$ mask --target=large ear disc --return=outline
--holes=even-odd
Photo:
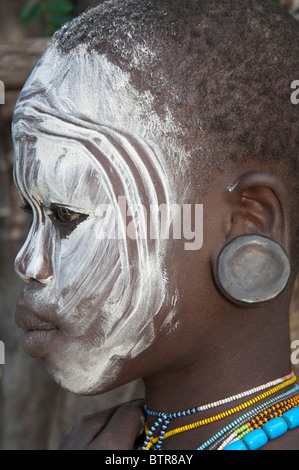
[[[217,262],[217,276],[219,285],[226,296],[232,300],[248,304],[252,304],[266,302],[275,298],[283,291],[287,284],[290,276],[291,270],[290,262],[286,253],[282,247],[274,241],[266,237],[255,235],[247,235],[238,237],[225,246],[220,253]]]

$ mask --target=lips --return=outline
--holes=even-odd
[[[26,331],[39,330],[49,330],[55,328],[55,326],[38,318],[33,312],[29,311],[23,306],[17,306],[17,308],[15,316],[15,320],[18,327]]]
[[[23,334],[22,343],[24,349],[26,353],[33,357],[37,358],[44,359],[49,349],[50,344],[56,335],[57,333],[57,328],[46,330],[37,330],[27,331]]]
[[[17,307],[15,315],[15,320],[18,327],[24,330],[23,339],[23,347],[30,356],[35,357],[43,358],[47,352],[49,345],[57,333],[58,330],[56,326],[40,318],[29,306],[22,302],[17,304]]]

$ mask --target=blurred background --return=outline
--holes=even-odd
[[[57,448],[63,436],[69,432],[72,426],[81,416],[99,411],[131,399],[143,397],[143,386],[141,381],[134,382],[102,396],[92,397],[80,397],[63,390],[54,383],[39,360],[28,357],[23,351],[21,345],[21,334],[14,322],[15,303],[24,285],[16,276],[13,268],[14,258],[25,240],[28,229],[28,217],[19,209],[20,201],[13,184],[12,174],[13,156],[10,129],[13,110],[18,94],[54,31],[62,24],[87,9],[102,2],[98,0],[0,0],[0,79],[5,85],[5,104],[0,104],[0,339],[5,345],[5,365],[0,366],[0,450],[53,450]],[[299,340],[299,282],[297,281],[290,312],[291,340]],[[299,0],[281,0],[276,2],[289,10],[299,19]],[[299,374],[298,366],[294,367]]]

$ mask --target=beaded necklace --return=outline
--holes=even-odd
[[[154,445],[156,450],[161,449],[163,440],[173,435],[193,429],[199,426],[202,426],[224,418],[242,410],[264,399],[286,387],[292,384],[297,380],[293,371],[290,374],[260,386],[215,402],[175,413],[168,413],[153,411],[149,409],[145,406],[145,411],[147,415],[157,417],[157,419],[153,426],[148,430],[147,424],[145,429],[146,433],[146,438],[143,445],[142,450],[148,450]],[[198,421],[195,423],[177,428],[171,431],[167,432],[167,428],[171,420],[185,416],[190,415],[229,403],[251,395],[268,389],[270,390],[234,408],[206,419]],[[153,436],[160,426],[160,431],[157,437]]]
[[[224,450],[227,446],[240,441],[244,441],[245,436],[247,441],[250,433],[257,429],[263,429],[264,425],[268,422],[272,426],[271,421],[277,418],[283,418],[288,411],[298,408],[299,404],[299,394],[293,400],[284,405],[283,404],[284,402],[279,403],[271,407],[267,410],[261,413],[253,418],[244,425],[243,425],[238,428],[225,439],[217,449],[218,450]]]
[[[276,404],[285,399],[296,394],[299,390],[299,386],[296,384],[292,389],[276,397],[272,398],[266,402],[251,410],[250,410],[219,431],[212,437],[203,444],[198,447],[197,450],[212,450],[217,449],[219,444],[225,439],[228,433],[232,431],[237,427],[239,427],[253,417],[258,415],[262,411],[274,404]]]
[[[299,427],[299,394],[293,402],[286,405],[280,404],[267,410],[267,416],[264,412],[257,416],[245,425],[235,430],[216,450],[257,450],[265,446],[269,440],[274,440],[286,433],[288,430],[292,430]]]
[[[245,418],[237,425],[225,434],[224,437],[213,445],[209,447],[209,450],[224,450],[228,445],[244,440],[245,436],[250,440],[249,434],[256,429],[262,429],[266,423],[271,423],[272,420],[286,416],[286,413],[291,410],[296,414],[298,413],[297,409],[299,405],[299,395],[297,394],[291,398],[282,401],[275,404],[255,415],[252,419]]]

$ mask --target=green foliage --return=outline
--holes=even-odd
[[[32,22],[39,17],[41,13],[41,9],[40,5],[38,1],[28,1],[30,2],[26,3],[21,12],[20,17],[20,22],[22,26],[27,26]]]
[[[20,15],[20,24],[25,27],[30,25],[36,20],[40,18],[44,20],[46,26],[43,32],[43,35],[50,36],[65,23],[73,19],[73,14],[74,6],[71,0],[28,0],[22,9]]]

